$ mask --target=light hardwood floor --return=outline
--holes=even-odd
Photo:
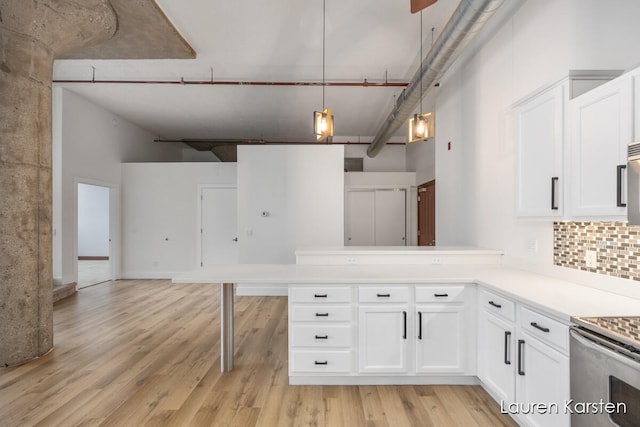
[[[81,290],[77,295],[57,303],[54,308],[55,348],[48,355],[17,368],[0,368],[0,426],[368,426],[515,426],[509,417],[500,414],[498,405],[478,386],[288,386],[287,381],[287,302],[285,297],[236,297],[235,339],[236,355],[234,372],[223,374],[219,372],[219,288],[215,285],[173,284],[165,280],[111,281]]]

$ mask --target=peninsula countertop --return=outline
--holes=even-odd
[[[239,264],[237,265],[221,265],[202,268],[179,275],[172,280],[177,283],[210,283],[281,284],[420,284],[474,283],[517,299],[522,302],[567,322],[574,316],[601,316],[640,315],[640,300],[581,285],[571,282],[502,265],[432,265],[414,264],[366,265],[307,265],[285,264]]]

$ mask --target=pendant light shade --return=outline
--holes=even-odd
[[[426,140],[434,137],[434,113],[429,111],[428,113],[416,114],[411,118],[409,119],[408,130],[408,142],[411,143]]]
[[[318,141],[328,141],[333,135],[334,118],[330,108],[327,108],[322,111],[314,111],[314,133]]]

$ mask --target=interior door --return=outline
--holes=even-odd
[[[221,264],[236,264],[238,260],[237,229],[237,190],[233,187],[202,187],[201,193],[201,266]]]
[[[418,246],[435,246],[436,243],[435,238],[435,179],[418,187]]]
[[[375,245],[375,191],[349,191],[347,194],[347,213],[345,246],[371,246]]]
[[[403,190],[375,190],[375,245],[380,246],[406,246],[406,192]]]

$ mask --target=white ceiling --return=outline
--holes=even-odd
[[[59,60],[54,65],[54,80],[82,79],[91,81],[94,66],[96,80],[136,80],[209,81],[212,75],[215,81],[322,82],[322,0],[279,0],[261,1],[221,0],[156,0],[176,28],[198,53],[195,60]],[[250,86],[127,84],[65,84],[60,84],[163,138],[246,138],[273,141],[312,141],[312,112],[322,108],[322,88],[318,86]],[[417,68],[420,46],[420,14],[410,14],[409,0],[326,0],[326,55],[325,66],[327,82],[385,82],[408,82]],[[369,141],[391,110],[394,99],[403,89],[396,87],[325,87],[325,104],[333,109],[336,122],[334,140]],[[432,41],[432,27],[436,38],[458,4],[458,0],[441,0],[423,11],[423,49],[426,54]],[[402,141],[407,138],[402,127],[393,138]],[[431,101],[425,100],[425,111]]]

